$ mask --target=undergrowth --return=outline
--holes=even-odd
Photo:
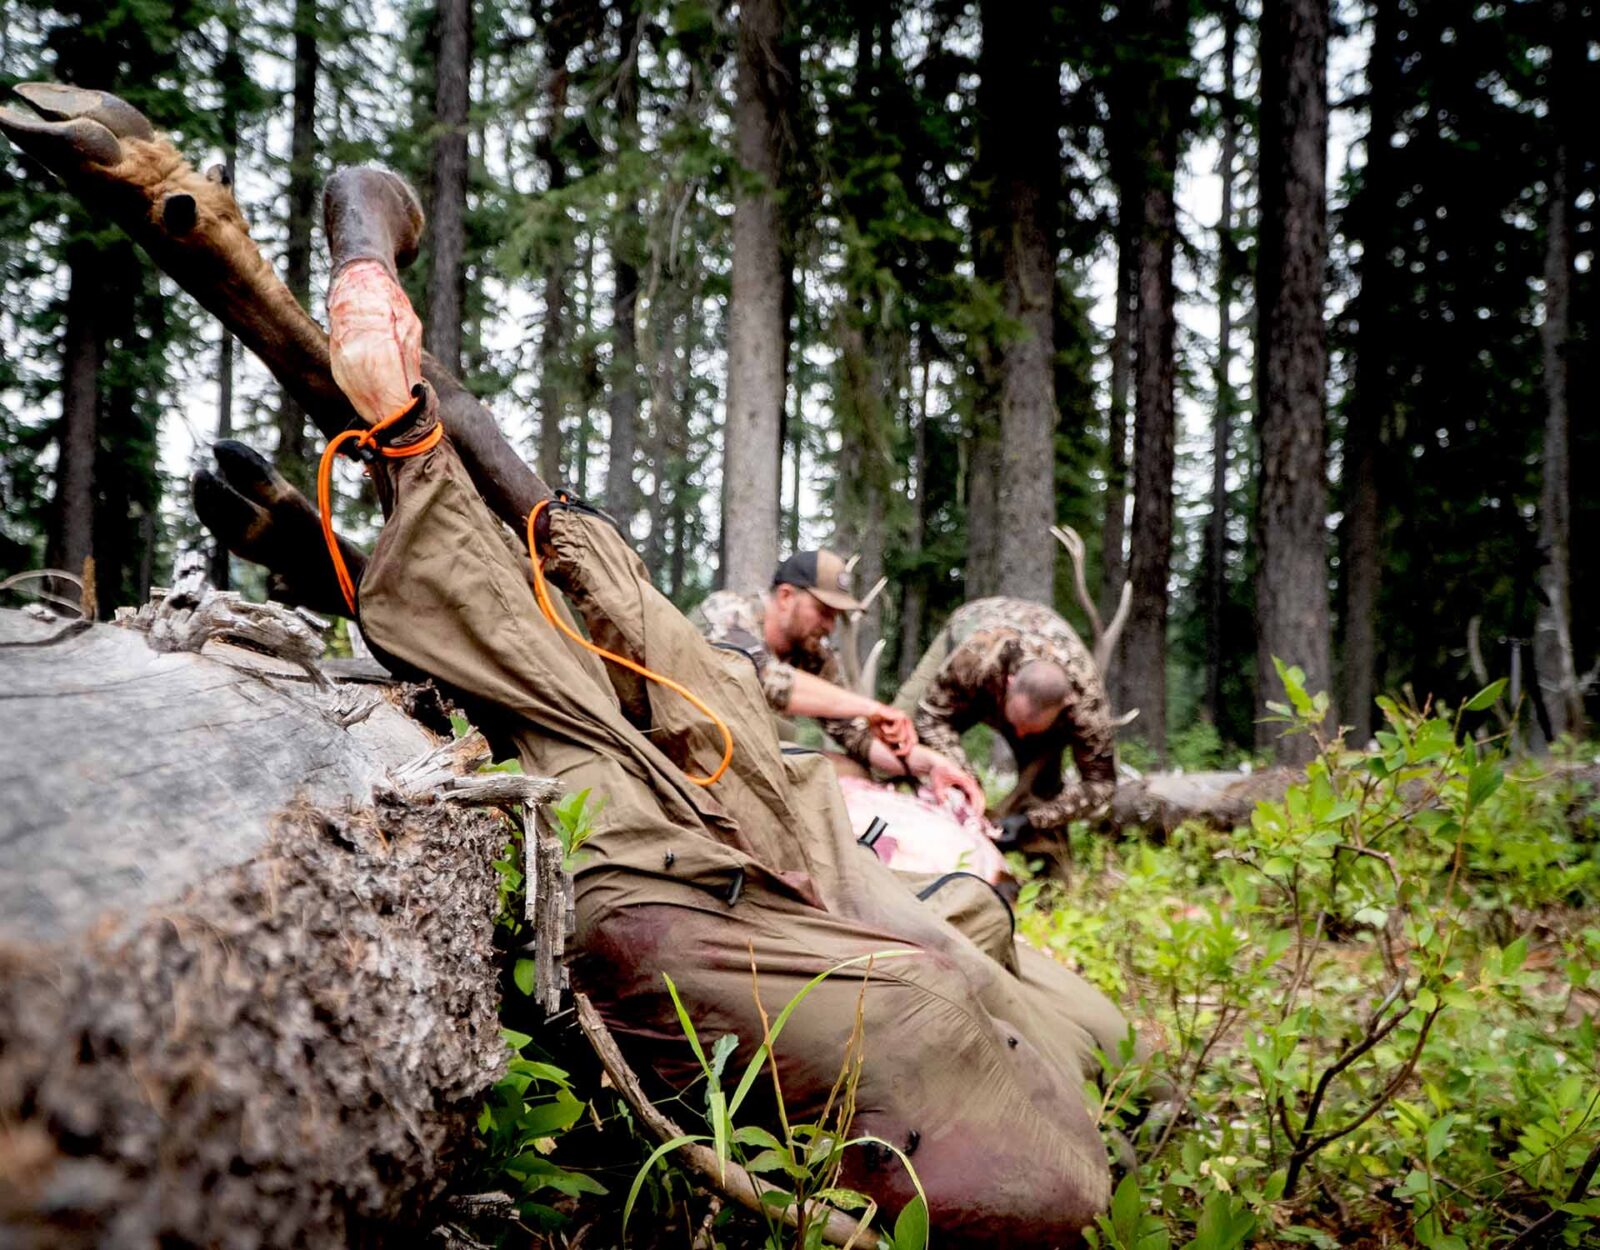
[[[1161,844],[1076,831],[1078,872],[1070,886],[1034,878],[1018,900],[1018,934],[1103,987],[1156,1048],[1089,1094],[1120,1163],[1113,1204],[1087,1238],[1102,1250],[1234,1250],[1239,1247],[1422,1247],[1428,1250],[1600,1245],[1600,1200],[1590,1192],[1600,1163],[1600,808],[1587,770],[1574,757],[1515,762],[1463,731],[1464,717],[1496,700],[1493,686],[1459,710],[1381,702],[1386,723],[1371,754],[1320,739],[1307,778],[1233,834],[1184,827]],[[510,1036],[520,1053],[480,1119],[494,1169],[517,1193],[530,1227],[611,1217],[593,1244],[621,1244],[621,1210],[633,1215],[633,1245],[689,1244],[707,1211],[704,1187],[641,1139],[612,1095],[582,1086],[524,1033]],[[866,1202],[834,1185],[849,1119],[809,1126],[739,1124],[737,1114],[761,1053],[727,1094],[722,1080],[736,1042],[722,1037],[706,1048],[682,1012],[705,1079],[673,1104],[673,1115],[723,1158],[782,1184],[783,1202],[823,1196],[848,1209]],[[728,1248],[814,1244],[814,1235],[724,1210],[709,1237]],[[1326,706],[1291,668],[1281,718],[1289,732],[1317,735]],[[599,1125],[610,1161],[603,1182],[556,1161]],[[848,1103],[850,1059],[844,1056],[839,1106]],[[514,893],[517,855],[502,866]],[[585,803],[568,813],[578,829]]]
[[[1072,889],[1034,881],[1024,889],[1018,931],[1104,988],[1159,1045],[1152,1059],[1097,1094],[1100,1123],[1132,1138],[1138,1164],[1124,1176],[1090,1243],[1115,1250],[1227,1250],[1241,1246],[1418,1246],[1436,1250],[1600,1244],[1600,1199],[1588,1193],[1600,1158],[1600,928],[1593,908],[1600,890],[1597,808],[1588,782],[1562,783],[1562,760],[1508,767],[1497,744],[1480,744],[1461,732],[1462,714],[1493,704],[1498,684],[1455,711],[1380,701],[1386,722],[1373,755],[1321,740],[1306,779],[1232,835],[1185,828],[1163,845],[1077,836],[1091,864]],[[1291,732],[1317,734],[1327,705],[1287,669],[1290,704],[1278,711]],[[1141,1084],[1177,1094],[1169,1105],[1141,1094]]]

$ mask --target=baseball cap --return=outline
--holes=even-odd
[[[864,606],[850,594],[850,573],[844,561],[835,553],[826,549],[797,552],[779,565],[773,577],[773,585],[787,584],[807,590],[825,605],[837,611],[847,612],[860,611]]]

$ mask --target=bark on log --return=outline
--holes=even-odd
[[[462,1149],[481,1095],[503,1069],[494,924],[498,879],[491,866],[508,837],[503,817],[395,788],[403,763],[437,745],[398,705],[397,692],[358,691],[373,704],[352,721],[349,690],[311,682],[303,667],[212,640],[201,653],[156,653],[136,631],[96,625],[48,646],[16,646],[57,631],[20,613],[0,611],[0,787],[0,1245],[31,1247],[369,1245],[416,1219],[441,1189]]]
[[[1143,830],[1168,835],[1188,820],[1225,832],[1248,823],[1256,802],[1281,800],[1288,786],[1303,775],[1293,770],[1279,768],[1252,774],[1234,772],[1186,773],[1154,773],[1138,779],[1120,781],[1104,824],[1117,831]]]

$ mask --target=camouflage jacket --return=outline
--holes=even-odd
[[[1066,670],[1073,690],[1054,726],[1039,740],[1025,740],[1030,755],[1071,748],[1078,773],[1078,782],[1065,785],[1058,794],[1026,809],[1034,829],[1054,829],[1104,808],[1115,791],[1114,734],[1108,699],[1092,655],[1074,631],[1057,613],[1039,604],[1012,598],[987,598],[967,603],[947,621],[950,651],[919,700],[912,717],[921,742],[971,771],[959,741],[963,732],[979,722],[992,726],[1013,740],[1003,712],[1008,677],[1033,660],[1050,660]]]
[[[753,659],[769,707],[778,715],[786,715],[792,693],[796,670],[807,672],[833,684],[842,684],[840,661],[825,638],[815,648],[798,651],[781,660],[771,653],[765,641],[764,624],[766,605],[765,596],[724,590],[711,593],[693,612],[690,619],[711,643],[741,649]],[[848,755],[867,766],[873,736],[865,718],[843,719],[818,718],[823,729]]]

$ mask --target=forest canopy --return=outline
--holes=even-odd
[[[1596,90],[1594,10],[1584,3],[1338,3],[1306,29],[1296,7],[1159,1],[1060,7],[916,0],[863,3],[387,3],[121,3],[44,6],[12,0],[0,39],[0,83],[46,78],[120,92],[203,164],[225,165],[253,230],[299,297],[316,309],[324,281],[317,190],[336,165],[379,160],[421,188],[431,229],[407,280],[437,356],[459,366],[542,474],[603,503],[623,521],[665,590],[684,607],[726,582],[747,589],[793,547],[825,541],[858,555],[861,584],[890,578],[862,633],[887,639],[884,682],[906,673],[951,607],[996,590],[1049,600],[1081,622],[1069,567],[1044,527],[1063,521],[1087,537],[1092,594],[1107,617],[1130,578],[1133,610],[1111,677],[1115,703],[1142,711],[1123,737],[1202,763],[1272,743],[1254,722],[1274,692],[1270,653],[1302,666],[1361,736],[1372,729],[1374,692],[1455,697],[1476,687],[1469,630],[1487,671],[1516,675],[1536,737],[1576,723],[1600,653],[1600,579],[1565,547],[1595,522],[1593,407],[1595,135],[1578,117]],[[0,163],[0,574],[93,558],[102,609],[141,600],[184,548],[205,547],[183,481],[218,434],[252,441],[302,484],[318,446],[299,409],[125,239],[93,222],[14,149]],[[1284,213],[1309,212],[1321,249],[1309,317],[1281,287]],[[1312,495],[1280,497],[1280,461],[1296,438],[1308,448]],[[1319,117],[1298,118],[1292,92],[1303,71],[1323,75]],[[1326,165],[1296,169],[1295,126],[1310,120]],[[1279,332],[1296,334],[1297,383],[1261,344]],[[1539,643],[1565,617],[1567,675]],[[358,530],[375,516],[371,498],[346,506]],[[1310,614],[1310,634],[1283,633],[1273,622]]]

